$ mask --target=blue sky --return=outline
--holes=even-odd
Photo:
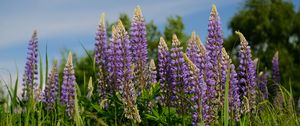
[[[60,59],[60,49],[67,48],[81,56],[85,54],[80,44],[82,42],[87,49],[93,49],[94,41],[94,35],[97,28],[99,17],[102,12],[106,12],[106,20],[110,22],[117,20],[119,13],[127,13],[131,18],[134,9],[137,5],[141,6],[146,21],[154,20],[161,30],[166,23],[166,18],[170,16],[181,15],[183,18],[187,34],[196,31],[204,41],[205,39],[207,28],[207,22],[212,3],[215,3],[218,9],[221,18],[223,31],[226,37],[229,33],[227,26],[229,20],[241,7],[243,0],[178,0],[147,0],[142,1],[124,0],[120,1],[114,0],[109,1],[93,0],[84,1],[80,0],[53,0],[49,1],[43,0],[23,0],[19,1],[9,0],[0,0],[0,78],[7,80],[8,76],[8,71],[12,73],[14,79],[17,65],[19,70],[19,75],[22,75],[25,62],[28,42],[34,29],[38,30],[39,46],[44,59],[46,43],[48,46],[48,50],[50,61],[54,58]],[[299,9],[300,0],[294,0],[294,2]]]

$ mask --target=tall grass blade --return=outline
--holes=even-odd
[[[224,126],[228,126],[229,118],[229,104],[228,100],[229,88],[230,72],[230,64],[228,64],[228,68],[226,78],[225,89],[224,104],[224,113],[223,111],[224,117]]]

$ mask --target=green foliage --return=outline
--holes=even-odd
[[[182,45],[185,51],[187,45],[186,43],[188,39],[188,37],[184,32],[184,25],[182,19],[182,17],[178,16],[174,17],[170,17],[167,19],[167,23],[166,25],[163,34],[164,32],[164,37],[169,48],[170,46],[171,48],[172,36],[174,34],[176,34],[178,38],[179,38],[181,42],[181,47]]]
[[[300,69],[300,62],[299,58],[300,52],[300,47],[299,40],[300,36],[299,31],[300,27],[299,22],[300,18],[299,13],[295,12],[294,6],[290,1],[280,0],[247,0],[241,10],[236,13],[229,23],[229,27],[232,31],[232,33],[237,30],[241,31],[245,36],[249,42],[254,56],[259,58],[259,71],[263,71],[267,68],[271,71],[271,61],[273,56],[276,51],[279,51],[280,70],[281,74],[282,82],[286,82],[291,80],[294,85],[292,85],[294,90],[298,92],[300,91],[300,74],[296,74]],[[225,41],[226,50],[232,50],[233,55],[236,55],[237,51],[238,39],[234,34],[228,37]],[[295,97],[299,97],[300,93],[299,93],[295,93]],[[284,85],[282,86],[288,87],[288,85]]]

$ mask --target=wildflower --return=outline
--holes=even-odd
[[[235,33],[239,36],[241,43],[239,53],[239,63],[240,61],[239,70],[239,76],[240,96],[242,100],[242,105],[243,109],[242,112],[244,113],[251,112],[249,111],[254,112],[254,110],[256,106],[256,87],[257,89],[256,80],[256,70],[254,62],[252,59],[251,50],[250,46],[248,46],[248,43],[242,33],[238,32]],[[244,101],[247,100],[248,100],[248,102]],[[247,107],[248,105],[249,107],[249,108]]]
[[[133,77],[132,66],[133,66],[132,61],[129,38],[128,34],[125,29],[121,21],[119,21],[117,26],[113,27],[112,40],[112,41],[109,48],[109,62],[108,64],[109,68],[109,72],[111,72],[112,83],[111,83],[115,88],[114,87],[115,92],[120,92],[121,96],[122,96],[123,100],[125,115],[126,118],[131,119],[137,122],[141,122],[140,116],[137,109],[136,102],[136,96],[133,82],[132,81]]]
[[[258,76],[258,86],[260,90],[261,94],[261,96],[264,100],[268,100],[268,90],[267,86],[268,80],[268,73],[266,73],[260,72]]]
[[[161,96],[159,98],[161,105],[165,105],[169,106],[170,104],[170,100],[171,90],[170,86],[168,82],[170,76],[169,75],[170,71],[169,67],[169,61],[170,57],[168,48],[166,43],[165,42],[165,41],[161,36],[160,41],[158,47],[158,68],[159,74],[160,88]]]
[[[178,113],[184,115],[186,112],[186,104],[184,96],[184,94],[189,91],[187,91],[188,86],[186,81],[183,79],[186,77],[186,73],[187,67],[184,60],[183,54],[182,47],[180,47],[180,42],[175,34],[173,36],[172,43],[172,47],[170,51],[170,61],[171,87],[172,93],[171,100],[174,101],[174,105],[178,108]]]
[[[220,78],[221,76],[220,80],[221,84],[220,82],[221,86],[221,104],[223,107],[224,102],[225,86],[226,80],[228,69],[228,65],[230,64],[230,60],[231,60],[225,49],[226,48],[222,48],[222,56],[220,65],[221,67],[221,71],[220,75],[221,73]]]
[[[203,72],[205,67],[205,48],[202,43],[199,36],[198,35],[197,37],[195,32],[192,32],[191,38],[189,39],[187,49],[187,54],[186,54],[189,58],[197,67],[198,68],[199,68],[201,76],[202,74],[203,76]]]
[[[280,83],[280,74],[279,67],[279,63],[278,50],[274,55],[272,61],[272,78],[275,83],[278,84]]]
[[[230,104],[229,108],[230,114],[231,119],[238,121],[240,119],[241,113],[241,107],[240,94],[238,84],[237,73],[236,73],[234,64],[231,64],[230,66],[230,73],[229,90],[229,106]],[[231,61],[229,62],[231,63]]]
[[[147,82],[146,71],[148,70],[144,69],[147,67],[147,46],[146,29],[145,20],[142,14],[142,12],[139,6],[137,6],[134,11],[134,15],[132,21],[130,31],[130,42],[132,54],[132,61],[135,65],[135,80],[136,82],[135,83],[138,90],[138,95],[145,87]]]
[[[102,14],[98,27],[98,31],[96,32],[96,36],[95,41],[96,39],[95,48],[95,58],[96,64],[98,68],[97,77],[98,75],[97,81],[98,79],[97,91],[99,95],[100,99],[100,101],[104,100],[108,94],[108,90],[110,89],[107,84],[107,75],[108,77],[107,70],[107,65],[106,67],[107,59],[107,40],[107,36],[105,24],[104,14]]]
[[[225,94],[225,85],[227,77],[228,71],[229,73],[229,92],[228,97],[229,107],[229,111],[230,119],[238,121],[240,118],[241,113],[240,106],[240,99],[238,83],[237,74],[235,70],[235,66],[232,62],[230,58],[225,49],[226,48],[222,48],[222,64],[221,62],[222,70],[222,74],[221,78],[223,93],[221,94]],[[229,72],[228,70],[228,65],[230,68]],[[223,101],[224,103],[224,99],[222,99]],[[224,95],[221,96],[224,97]]]
[[[217,120],[218,116],[217,114],[219,109],[220,109],[222,104],[221,103],[222,92],[221,83],[221,63],[222,53],[221,51],[223,47],[223,38],[220,21],[220,17],[219,16],[215,5],[213,5],[212,8],[209,19],[208,28],[208,34],[206,48],[206,60],[205,77],[205,81],[207,85],[207,92],[206,92],[208,99],[207,103],[208,103],[209,108],[204,111],[205,125],[209,125],[216,120]]]
[[[25,69],[23,77],[23,81],[22,86],[23,84],[23,89],[22,96],[24,100],[27,100],[31,98],[35,98],[36,96],[36,94],[35,93],[38,87],[38,85],[36,81],[38,80],[37,73],[38,75],[38,70],[37,66],[38,60],[38,46],[37,33],[35,30],[32,35],[32,37],[30,41],[29,40],[29,45],[27,55],[27,60],[25,65]]]
[[[189,85],[189,91],[192,96],[191,95],[192,111],[192,125],[200,125],[200,119],[202,119],[202,100],[201,98],[205,97],[203,91],[204,93],[206,89],[206,85],[203,82],[203,78],[200,74],[200,70],[196,67],[188,57],[188,56],[184,54],[184,58],[186,63],[187,63],[188,69],[188,74],[187,72],[188,77],[186,78]]]
[[[55,105],[56,99],[57,101],[58,87],[58,77],[57,64],[57,60],[54,60],[51,72],[50,74],[49,72],[48,81],[44,91],[44,101],[43,101],[45,104],[47,109],[49,110],[53,110]]]
[[[63,74],[63,81],[61,89],[61,102],[62,104],[65,108],[66,112],[69,117],[74,117],[75,108],[74,110],[75,104],[75,94],[76,96],[75,85],[76,81],[75,74],[72,61],[72,54],[70,51],[67,62],[65,66]]]

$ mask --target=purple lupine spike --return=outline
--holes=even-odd
[[[23,81],[22,86],[23,84],[23,90],[22,94],[23,100],[27,100],[26,101],[31,98],[35,98],[36,96],[36,94],[35,93],[38,87],[37,81],[38,79],[37,75],[38,73],[37,62],[38,64],[38,46],[37,33],[38,32],[34,31],[31,39],[29,42],[28,50],[27,55],[27,60],[25,65],[25,69],[23,77]]]
[[[226,48],[222,48],[222,55],[221,70],[222,68],[221,82],[223,91],[222,94],[222,102],[224,102],[225,86],[228,72],[230,72],[229,75],[229,93],[228,97],[229,103],[229,111],[230,119],[238,121],[240,118],[240,100],[238,82],[237,77],[237,73],[236,73],[234,64],[231,64],[232,61],[231,60],[225,49]],[[230,65],[230,71],[228,71],[228,65]]]
[[[184,60],[183,54],[182,47],[180,47],[180,42],[175,34],[173,36],[172,43],[172,47],[170,51],[170,61],[171,87],[172,93],[171,100],[175,102],[173,103],[177,108],[177,112],[182,115],[185,115],[186,113],[186,105],[185,98],[182,96],[186,96],[185,93],[188,93],[188,86],[186,81],[187,67]]]
[[[221,84],[220,82],[221,86],[221,104],[223,107],[224,102],[225,86],[226,80],[228,69],[228,65],[230,61],[229,55],[227,53],[225,49],[226,48],[222,48],[222,56],[220,65],[221,67],[221,71],[220,75],[221,73],[220,78],[221,76],[220,80]]]
[[[134,15],[132,21],[130,31],[130,40],[132,55],[132,61],[134,65],[135,63],[135,85],[136,83],[135,87],[137,87],[138,94],[140,94],[143,89],[145,88],[147,81],[146,73],[144,72],[148,71],[144,68],[147,68],[147,46],[146,29],[145,20],[142,14],[142,12],[139,6],[137,6],[134,11]]]
[[[206,67],[205,66],[206,50],[204,45],[203,45],[199,36],[196,36],[196,43],[198,47],[199,50],[198,53],[200,56],[200,61],[198,65],[200,66],[195,65],[200,69],[200,73],[204,78],[204,72]]]
[[[236,73],[234,64],[231,64],[230,66],[230,73],[229,90],[229,104],[230,118],[236,121],[238,121],[240,119],[241,113],[241,104],[240,97],[239,93],[240,95],[238,84],[237,73]],[[229,62],[231,63],[231,61]]]
[[[238,32],[235,33],[239,36],[241,43],[239,53],[239,63],[240,61],[239,68],[239,80],[240,92],[240,96],[242,100],[242,113],[254,112],[254,110],[256,107],[256,97],[257,93],[256,90],[257,86],[256,81],[256,70],[254,62],[252,59],[251,50],[250,46],[249,46],[247,41],[243,35],[242,33]]]
[[[187,55],[184,54],[184,58],[187,64],[188,68],[188,77],[186,78],[189,85],[189,88],[188,88],[191,95],[192,111],[192,125],[195,125],[200,126],[200,121],[202,118],[202,108],[203,110],[202,103],[202,98],[205,97],[203,91],[204,93],[206,89],[206,85],[203,82],[203,77],[204,76],[200,75],[200,71],[197,67],[197,66],[193,64],[193,62],[189,59]]]
[[[150,90],[152,86],[152,85],[157,83],[157,72],[154,60],[155,59],[151,59],[149,65],[148,64],[148,69],[147,73],[146,73],[148,77],[147,80],[146,90]],[[151,110],[153,108],[155,101],[153,100],[149,102],[148,105],[148,110]],[[159,99],[159,98],[160,97],[156,98]]]
[[[205,124],[208,125],[212,124],[218,117],[217,113],[221,106],[220,101],[222,95],[221,94],[221,71],[222,71],[221,67],[221,63],[222,53],[221,51],[223,47],[223,38],[220,21],[220,16],[219,18],[218,13],[215,5],[212,5],[212,9],[210,14],[208,28],[208,35],[206,47],[206,57],[205,80],[208,90],[207,88],[208,101],[207,101],[209,108],[203,111],[204,116]]]
[[[199,36],[198,35],[197,37],[195,32],[192,32],[191,38],[189,39],[187,49],[187,55],[192,62],[199,68],[201,76],[202,74],[203,76],[203,71],[205,67],[205,48],[202,43]]]
[[[137,109],[136,102],[136,96],[133,82],[132,81],[133,77],[132,66],[133,66],[130,48],[130,43],[128,34],[125,29],[121,21],[119,19],[117,26],[112,28],[112,41],[109,48],[109,64],[108,62],[109,69],[108,69],[111,74],[111,84],[115,86],[114,92],[120,92],[121,96],[122,96],[123,100],[125,115],[126,118],[133,120],[137,122],[141,122],[140,116]]]
[[[158,66],[159,74],[160,80],[159,78],[160,84],[160,89],[161,95],[159,98],[160,104],[164,106],[170,106],[170,102],[171,90],[170,85],[168,81],[170,76],[169,75],[170,71],[169,67],[169,61],[170,57],[168,48],[166,43],[164,39],[161,36],[160,41],[158,47]]]
[[[280,89],[280,78],[279,63],[279,59],[278,52],[277,50],[272,59],[272,79],[274,82],[274,86],[273,84],[274,88],[273,89],[275,93],[274,104],[279,107],[282,108],[283,104],[283,95],[280,90],[279,87]]]
[[[120,65],[119,65],[122,59],[120,59],[121,55],[121,47],[120,43],[116,41],[116,36],[115,38],[116,31],[115,26],[112,26],[112,36],[111,41],[108,46],[107,55],[107,59],[108,63],[107,64],[109,76],[111,79],[107,80],[109,81],[109,84],[112,90],[110,90],[111,95],[112,94],[115,94],[119,89],[120,84],[117,84],[117,78],[120,76],[117,74],[117,70],[122,68],[121,67]]]
[[[280,82],[280,76],[279,65],[279,61],[278,50],[274,55],[272,61],[272,78],[275,83],[275,84],[279,84]]]
[[[199,63],[200,65],[200,58],[199,49],[196,43],[197,39],[196,37],[196,33],[194,32],[193,31],[191,37],[188,41],[187,49],[186,50],[186,54],[191,61],[199,68],[200,68],[199,65],[200,67]]]
[[[107,68],[106,64],[107,60],[107,54],[106,56],[107,50],[107,36],[105,23],[104,14],[102,14],[98,27],[98,31],[96,33],[95,41],[96,39],[95,48],[95,58],[96,64],[98,68],[98,76],[97,81],[98,79],[97,91],[99,95],[100,101],[104,100],[108,94],[108,89],[110,89],[106,83],[107,83]]]
[[[50,74],[49,72],[48,81],[44,91],[44,98],[43,102],[45,103],[47,109],[49,110],[53,110],[55,105],[56,99],[57,101],[58,87],[58,77],[57,64],[57,60],[54,60],[51,72]]]
[[[266,73],[260,72],[258,76],[258,86],[260,90],[261,94],[261,96],[263,99],[264,100],[268,100],[268,90],[267,86],[268,80],[268,74],[269,73],[265,72]]]
[[[61,88],[61,103],[65,108],[67,114],[70,118],[74,117],[75,111],[75,97],[76,93],[75,86],[76,81],[75,74],[72,61],[72,53],[70,52],[68,56],[68,59],[64,69],[63,76],[63,82]]]

